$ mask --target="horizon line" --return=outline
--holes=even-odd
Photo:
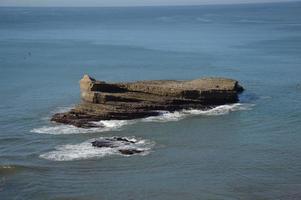
[[[160,5],[131,5],[129,6],[125,5],[121,5],[103,6],[90,6],[92,5],[86,6],[81,6],[83,5],[75,6],[13,6],[15,5],[5,6],[7,5],[1,6],[0,4],[0,8],[129,8],[134,7],[132,8],[139,7],[182,7],[201,6],[214,6],[223,5],[227,6],[236,5],[247,5],[266,4],[278,4],[297,3],[301,3],[301,0],[293,0],[291,1],[285,1],[265,2],[249,2],[229,3],[213,3],[193,4],[182,4],[170,5],[166,4]]]

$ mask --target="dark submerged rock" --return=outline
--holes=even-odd
[[[119,146],[112,141],[108,140],[97,140],[92,142],[92,146],[101,148],[105,147],[114,148]]]
[[[118,151],[122,154],[127,155],[131,155],[141,153],[145,151],[143,150],[137,149],[132,146],[129,145],[137,143],[124,137],[113,137],[111,138],[107,138],[95,140],[96,141],[91,142],[92,146],[99,148],[119,148]]]
[[[143,150],[133,149],[120,149],[119,152],[125,155],[131,155],[140,153],[145,152]]]
[[[126,138],[120,137],[113,137],[113,139],[117,140],[115,141],[120,141],[134,144],[135,142],[130,140]]]
[[[238,95],[245,89],[235,80],[224,78],[207,78],[183,81],[168,80],[148,81],[142,81],[126,83],[107,83],[102,81],[98,81],[86,75],[80,80],[80,86],[82,102],[69,112],[54,114],[51,120],[59,123],[70,124],[79,127],[86,128],[98,126],[90,122],[104,120],[124,120],[142,118],[152,116],[156,116],[160,114],[157,110],[174,111],[184,109],[208,109],[219,105],[239,102]]]
[[[92,146],[103,148],[101,147],[108,147],[113,148],[118,147],[122,145],[124,146],[125,145],[135,144],[135,141],[130,140],[124,137],[111,137],[113,138],[109,138],[99,139],[92,142]]]

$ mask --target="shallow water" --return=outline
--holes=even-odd
[[[165,199],[301,199],[301,183],[300,136],[301,124],[301,79],[301,24],[300,3],[272,4],[216,6],[127,8],[0,8],[0,199]],[[128,121],[100,121],[104,128],[81,129],[70,126],[54,124],[48,121],[53,113],[66,111],[79,102],[78,81],[85,72],[104,81],[128,81],[148,79],[191,79],[203,76],[223,76],[238,79],[246,89],[240,98],[240,103],[211,109],[207,111],[185,110],[172,113],[163,112],[160,116]],[[119,136],[137,139],[141,148],[147,150],[144,155],[122,156],[113,149],[98,150],[89,144],[96,138]]]

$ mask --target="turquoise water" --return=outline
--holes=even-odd
[[[176,7],[96,8],[0,8],[0,199],[27,199],[31,200],[50,199],[198,199],[301,199],[301,105],[301,3],[282,4]],[[128,81],[150,79],[190,79],[206,76],[223,76],[238,79],[246,89],[239,104],[228,105],[204,112],[195,110],[167,113],[159,117],[130,121],[104,121],[104,129],[80,129],[63,125],[53,124],[49,121],[51,114],[69,109],[80,101],[78,81],[86,72],[99,80],[112,81]],[[97,137],[123,136],[138,140],[140,147],[146,151],[145,155],[123,156],[109,149],[103,150],[92,148],[89,142]]]

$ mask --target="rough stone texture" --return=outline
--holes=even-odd
[[[132,141],[124,137],[112,137],[110,138],[105,138],[96,140],[92,142],[91,141],[92,146],[99,148],[117,148],[120,153],[126,155],[131,155],[141,153],[145,151],[140,149],[135,148],[132,146],[130,145],[137,143],[134,141]]]
[[[238,94],[244,90],[235,80],[224,78],[207,78],[185,81],[166,80],[150,81],[142,81],[126,83],[107,83],[102,81],[98,81],[86,75],[80,81],[81,97],[83,102],[67,113],[58,113],[53,116],[52,120],[60,123],[71,124],[80,127],[89,127],[96,126],[92,122],[94,121],[116,119],[132,119],[141,118],[149,116],[155,116],[159,114],[158,110],[173,111],[183,109],[207,109],[219,105],[230,103],[234,103],[238,101]]]

